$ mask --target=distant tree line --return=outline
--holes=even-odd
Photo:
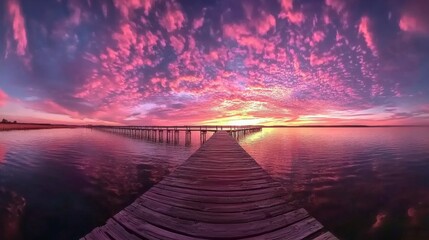
[[[13,121],[8,121],[8,120],[3,118],[1,122],[1,123],[12,124],[16,124],[17,122],[18,121],[14,121],[12,122]]]

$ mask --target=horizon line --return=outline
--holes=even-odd
[[[91,126],[106,126],[117,127],[121,126],[126,127],[140,127],[144,126],[157,127],[173,127],[178,126],[176,127],[191,126],[221,126],[225,127],[234,126],[259,126],[265,128],[294,128],[305,127],[303,128],[312,127],[357,127],[355,128],[364,127],[429,127],[429,124],[415,124],[393,125],[374,125],[352,124],[346,124],[324,125],[317,124],[315,125],[265,125],[261,124],[253,125],[216,125],[210,124],[212,125],[197,124],[175,125],[122,125],[118,124],[118,125],[94,124],[70,124],[48,123],[42,123],[20,122],[15,123],[0,123],[1,124],[25,124],[42,125],[65,126],[76,126],[80,127]]]

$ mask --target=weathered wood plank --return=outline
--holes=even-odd
[[[104,227],[104,230],[108,235],[114,239],[122,239],[137,240],[141,239],[141,238],[129,232],[119,224],[119,223],[112,219],[109,219]]]
[[[162,226],[164,229],[168,229],[185,235],[204,238],[208,237],[213,238],[241,238],[254,235],[265,231],[269,231],[287,226],[292,223],[299,221],[308,216],[308,214],[305,210],[301,209],[272,217],[266,218],[261,220],[241,223],[229,223],[225,224],[219,223],[210,223],[199,221],[194,221],[186,220],[165,215],[147,208],[137,207],[134,206],[125,208],[128,217],[135,220],[142,219],[156,226]]]
[[[275,191],[268,193],[257,194],[245,196],[246,195],[239,196],[227,195],[229,194],[222,195],[218,194],[217,196],[213,196],[205,195],[207,196],[193,194],[173,192],[173,191],[167,192],[169,191],[163,191],[159,189],[150,189],[152,190],[146,194],[153,193],[165,196],[170,196],[179,199],[196,202],[205,203],[229,204],[238,203],[236,204],[244,203],[253,202],[270,199],[276,197],[286,197],[286,192],[279,190],[280,191]],[[161,186],[156,186],[159,187]],[[223,192],[218,192],[221,193]]]
[[[283,188],[278,186],[276,187],[269,187],[258,189],[251,190],[233,191],[222,191],[200,190],[197,191],[193,189],[183,188],[174,187],[162,184],[157,185],[153,186],[153,190],[160,189],[168,191],[174,193],[185,193],[198,196],[202,196],[223,197],[237,197],[257,195],[266,194],[271,194],[275,193],[275,196],[279,197],[280,196],[286,196],[287,192]]]
[[[151,224],[142,219],[136,219],[128,215],[123,211],[112,217],[117,221],[121,223],[128,231],[133,233],[136,235],[141,236],[141,239],[150,239],[150,240],[154,239],[159,240],[159,239],[174,240],[180,239],[187,240],[196,240],[200,238],[196,238],[176,233],[157,226]]]
[[[100,227],[92,230],[85,238],[89,240],[112,240],[100,229],[104,227]]]
[[[311,217],[306,219],[305,219],[287,227],[278,229],[278,230],[266,233],[256,237],[246,238],[244,239],[253,239],[251,240],[265,239],[298,240],[303,239],[308,236],[323,228],[323,227],[318,221]]]
[[[333,234],[329,232],[326,232],[312,239],[315,240],[338,240],[338,238],[336,238]]]
[[[169,204],[173,206],[192,209],[202,211],[213,212],[228,213],[247,211],[270,207],[278,205],[285,205],[285,199],[274,198],[252,202],[245,202],[233,204],[223,204],[211,203],[203,202],[205,203],[191,201],[186,199],[179,199],[167,196],[157,195],[151,194],[149,193],[144,195],[144,197],[157,201],[161,203]],[[139,201],[140,198],[136,200]]]
[[[197,183],[190,183],[192,182],[184,183],[177,182],[167,179],[163,179],[159,184],[167,185],[169,186],[181,188],[193,189],[196,191],[202,190],[219,191],[232,191],[251,190],[262,189],[268,187],[280,187],[281,185],[280,183],[274,182],[256,184],[252,184],[252,182],[246,182],[242,181],[232,184],[210,184],[206,183],[205,185],[201,185]]]
[[[222,223],[226,222],[231,223],[242,223],[254,221],[267,218],[268,216],[272,216],[271,217],[286,213],[293,210],[294,208],[283,204],[275,205],[270,207],[259,209],[254,209],[246,211],[230,212],[225,213],[223,212],[215,212],[203,211],[187,208],[178,207],[163,203],[147,198],[139,198],[132,206],[138,209],[142,207],[148,208],[154,211],[165,213],[171,216],[178,217],[182,219],[199,221],[203,222],[212,223]]]
[[[288,194],[280,183],[273,180],[234,139],[225,132],[218,132],[172,173],[150,189],[133,203],[107,221],[106,225],[95,229],[87,235],[86,239],[118,240],[123,239],[182,239],[186,240],[207,239],[301,239],[319,235],[313,239],[321,240],[337,239],[328,232],[323,232],[323,226],[313,218],[303,209],[297,209],[287,203],[289,198]]]

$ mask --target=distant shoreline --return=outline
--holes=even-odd
[[[47,124],[29,123],[0,123],[0,131],[22,130],[28,130],[45,129],[64,128],[69,128],[84,127],[82,126],[71,125],[59,124]]]
[[[104,126],[108,127],[110,125],[76,125],[60,124],[38,123],[0,123],[0,131],[17,130],[45,129],[60,128],[72,128],[89,127]],[[415,127],[429,127],[429,125],[380,125],[376,126],[368,125],[302,125],[298,126],[278,125],[271,126],[263,125],[257,125],[263,128],[392,128]],[[114,127],[140,127],[138,126],[124,125],[122,126],[111,126]],[[217,126],[215,125],[180,125],[183,126]],[[153,127],[175,127],[173,126],[163,126],[153,125]],[[231,125],[217,125],[220,126],[228,127]]]

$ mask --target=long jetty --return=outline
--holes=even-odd
[[[91,128],[107,132],[115,133],[144,139],[156,142],[164,142],[164,138],[167,143],[178,143],[179,139],[180,132],[184,132],[185,136],[185,145],[189,145],[191,141],[192,132],[199,131],[200,133],[200,139],[201,143],[206,142],[207,138],[207,133],[210,132],[225,131],[231,134],[234,138],[238,138],[247,134],[262,130],[262,126],[256,125],[232,126],[217,126],[203,125],[201,126],[89,126]]]
[[[156,239],[184,240],[211,239],[301,239],[327,240],[338,239],[333,235],[324,229],[323,225],[314,218],[304,209],[294,207],[288,204],[287,198],[288,194],[279,182],[274,181],[238,143],[227,131],[218,131],[177,169],[147,191],[131,204],[108,220],[105,225],[96,228],[82,238],[83,240]]]

